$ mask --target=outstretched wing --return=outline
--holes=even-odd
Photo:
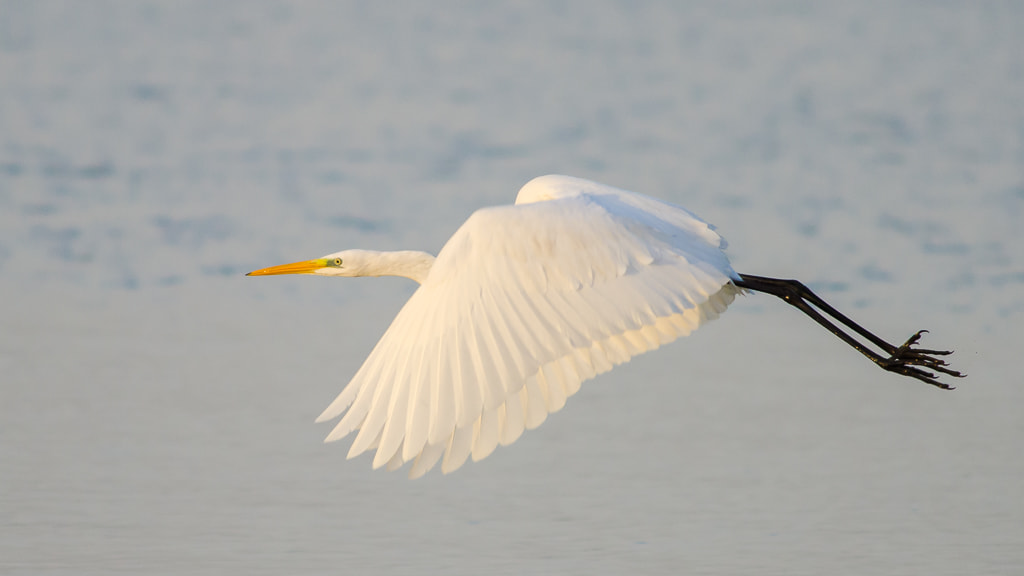
[[[353,379],[317,421],[326,421],[347,412],[327,438],[330,442],[358,430],[348,458],[375,448],[374,469],[386,464],[389,470],[415,459],[409,475],[418,478],[444,457],[442,468],[446,473],[459,468],[471,454],[475,461],[488,456],[498,444],[507,445],[563,407],[583,381],[689,333],[724,310],[739,290],[729,281],[737,278],[723,252],[724,241],[704,222],[683,209],[657,200],[610,188],[604,193],[592,193],[531,204],[483,209],[473,214],[442,249],[425,281],[405,305]]]

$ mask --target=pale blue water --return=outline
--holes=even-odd
[[[1018,360],[1024,311],[1024,245],[1017,230],[1024,208],[1024,11],[1014,3],[719,4],[570,2],[499,7],[472,3],[92,2],[0,2],[0,532],[0,573],[365,573],[1014,574],[1024,563],[1024,403]],[[435,472],[420,481],[369,469],[369,460],[344,461],[347,444],[322,445],[329,428],[311,422],[347,381],[414,286],[396,279],[243,278],[245,271],[353,247],[437,249],[473,209],[512,200],[520,184],[549,171],[577,175],[670,199],[717,223],[741,272],[801,278],[840,308],[894,341],[928,327],[927,345],[957,348],[956,365],[971,374],[953,394],[882,373],[802,317],[767,297],[742,298],[721,319],[684,340],[590,382],[538,430],[447,477]]]

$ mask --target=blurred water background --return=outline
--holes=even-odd
[[[1024,313],[1024,45],[1022,4],[1011,2],[296,2],[0,1],[0,574],[318,574],[1019,574],[1024,564],[1024,397],[1020,359]],[[402,473],[371,472],[368,457],[346,463],[347,443],[322,445],[329,428],[311,421],[345,384],[415,286],[402,279],[244,278],[249,270],[352,248],[437,250],[472,210],[513,200],[519,185],[552,171],[585,177],[679,202],[720,227],[739,272],[802,279],[842,310],[893,341],[928,327],[925,345],[956,348],[955,365],[971,375],[951,394],[879,370],[796,312],[768,296],[743,297],[720,319],[690,337],[585,384],[564,410],[483,462],[411,482]]]

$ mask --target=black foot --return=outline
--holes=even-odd
[[[954,389],[954,387],[938,381],[936,374],[917,367],[921,367],[955,377],[961,378],[967,375],[947,367],[948,363],[936,356],[952,355],[952,351],[944,351],[913,348],[927,330],[920,330],[913,335],[887,358],[877,362],[883,369],[912,377],[940,388],[948,390]]]

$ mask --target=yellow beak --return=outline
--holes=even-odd
[[[324,259],[318,259],[280,265],[249,272],[246,276],[278,275],[287,274],[312,274],[317,270],[327,266],[327,261]]]

